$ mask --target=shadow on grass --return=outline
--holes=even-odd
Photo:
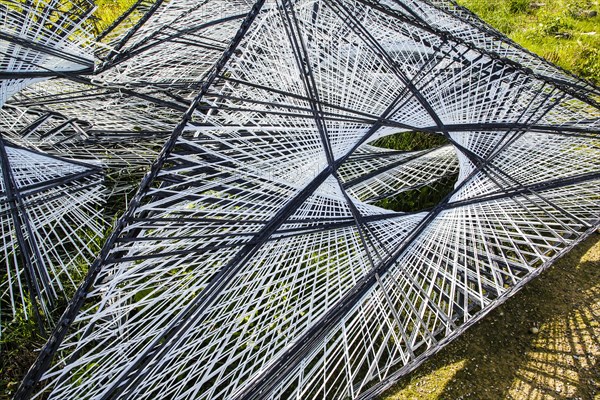
[[[383,397],[386,399],[575,399],[588,400],[600,395],[600,234],[594,234],[522,290],[409,376],[402,380]],[[539,328],[539,333],[533,335],[530,331],[532,327]]]

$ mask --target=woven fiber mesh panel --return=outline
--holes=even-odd
[[[13,108],[44,109],[89,123],[82,129],[98,141],[74,141],[70,149],[86,149],[97,159],[110,158],[127,168],[150,137],[165,144],[152,153],[153,164],[21,387],[16,398],[89,399],[146,399],[371,398],[411,371],[545,269],[553,261],[600,226],[600,113],[597,88],[528,53],[450,1],[292,0],[246,2],[245,1],[139,2],[100,37],[96,75],[75,80],[67,77],[30,86],[8,103]],[[424,210],[401,212],[382,208],[379,201],[450,178],[457,179],[444,198]],[[396,134],[440,137],[440,144],[417,150],[393,150],[377,147],[377,140]],[[49,93],[45,104],[37,103],[32,93]],[[71,101],[84,87],[86,93],[77,103]]]

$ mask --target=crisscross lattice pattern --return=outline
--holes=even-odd
[[[49,109],[102,126],[108,139],[123,120],[131,124],[125,130],[139,139],[169,130],[166,143],[56,330],[16,397],[71,399],[358,398],[375,396],[400,375],[406,374],[548,266],[552,261],[598,227],[600,212],[600,111],[597,106],[598,89],[529,54],[449,1],[280,0],[249,2],[208,1],[140,2],[105,34],[100,68],[78,110],[65,100],[45,103]],[[453,174],[459,174],[452,192],[434,208],[409,214],[377,208],[376,200],[426,185]],[[417,151],[392,151],[371,146],[376,139],[399,132],[419,132],[443,136],[448,145]],[[58,82],[35,85],[14,100],[13,107],[30,107],[27,93],[76,91],[82,82],[62,90]],[[118,112],[89,113],[105,99],[123,103]]]

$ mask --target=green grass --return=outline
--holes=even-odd
[[[99,33],[109,26],[115,20],[133,5],[137,0],[96,0],[96,5],[98,6],[94,14],[96,21],[96,31]]]
[[[0,349],[1,353],[0,362],[0,399],[9,399],[17,388],[20,381],[37,356],[36,349],[41,348],[45,342],[45,338],[40,333],[38,327],[33,317],[26,318],[24,310],[18,310],[16,317],[9,322],[3,320],[3,330],[0,342]],[[28,313],[32,314],[31,309]]]
[[[572,72],[596,84],[600,84],[600,15],[599,1],[582,0],[458,0],[459,4],[468,8],[484,20],[522,46],[567,70]]]
[[[429,149],[447,144],[448,140],[440,134],[436,134],[424,132],[401,132],[380,138],[370,144],[374,146],[396,150],[411,151],[417,151]]]

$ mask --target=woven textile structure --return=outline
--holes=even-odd
[[[101,207],[104,197],[103,177],[100,167],[63,159],[16,146],[0,139],[0,154],[2,161],[0,165],[0,220],[2,229],[0,262],[4,265],[0,285],[2,296],[2,320],[10,315],[14,316],[22,310],[27,314],[33,313],[43,329],[53,327],[52,314],[59,300],[68,301],[67,289],[74,291],[84,274],[76,269],[95,258],[94,241],[103,235],[104,224],[101,215]]]
[[[131,202],[19,390],[15,398],[90,399],[145,399],[372,398],[417,366],[507,298],[600,225],[600,90],[527,52],[451,1],[367,0],[139,1],[100,36],[98,74],[86,81],[58,80],[29,87],[10,106],[28,108],[27,93],[46,91],[61,95],[60,81],[73,94],[84,84],[91,92],[77,105],[52,101],[53,111],[104,127],[95,133],[108,142],[130,135],[134,144],[162,136],[165,142]],[[377,206],[377,201],[454,175],[459,175],[452,191],[433,208],[414,212],[394,212]],[[374,140],[397,133],[424,132],[442,137],[447,144],[416,151],[387,150],[374,146]],[[123,109],[91,112],[110,99],[123,105]]]
[[[86,0],[77,1],[59,0],[39,0],[25,1],[5,0],[0,5],[0,22],[2,29],[0,33],[0,107],[12,95],[32,83],[62,74],[67,75],[75,73],[91,72],[93,68],[93,57],[89,47],[93,40],[88,21],[94,9],[93,2]]]
[[[31,146],[34,135],[42,141],[49,140],[67,128],[80,129],[77,124],[84,121],[66,120],[57,114],[23,109],[6,104],[17,92],[30,85],[58,76],[72,76],[93,71],[93,37],[88,23],[94,9],[94,4],[85,0],[75,2],[50,0],[16,1],[7,0],[0,4],[0,219],[1,226],[0,281],[0,335],[4,330],[5,322],[17,316],[34,317],[38,322],[41,331],[52,328],[55,322],[53,315],[61,302],[66,303],[86,273],[80,267],[89,264],[95,257],[95,241],[103,235],[105,224],[100,216],[105,194],[102,169],[97,163],[89,164],[67,159],[46,153],[37,146]]]

